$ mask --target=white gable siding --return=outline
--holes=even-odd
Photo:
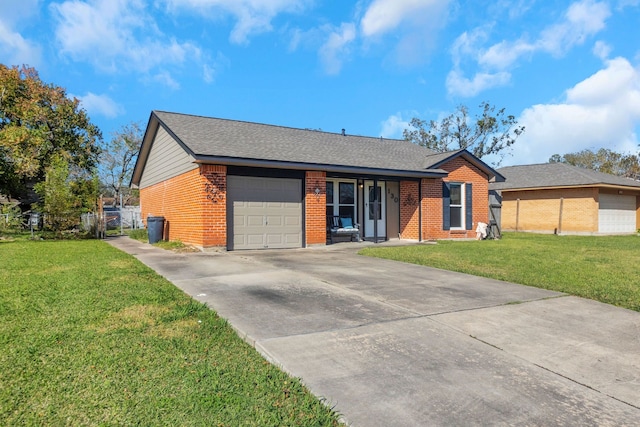
[[[197,168],[193,158],[160,126],[154,139],[140,182],[140,188],[145,188]]]

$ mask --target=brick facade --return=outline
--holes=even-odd
[[[414,181],[400,181],[400,196],[399,200],[400,210],[400,236],[404,239],[419,239],[419,183]]]
[[[227,170],[226,166],[214,165],[201,165],[201,174],[204,184],[203,217],[203,247],[226,247],[227,243]]]
[[[478,222],[489,223],[488,194],[488,181],[487,176],[474,166],[461,157],[457,157],[439,167],[449,173],[448,177],[441,179],[422,179],[422,214],[423,240],[457,238],[475,238],[476,234],[475,229]],[[443,182],[472,183],[472,223],[471,230],[443,230],[443,209],[442,190]]]
[[[305,175],[305,229],[306,245],[326,244],[326,173],[319,171],[307,171]],[[316,187],[320,192],[316,194]]]
[[[503,191],[501,223],[503,231],[526,231],[551,233],[556,232],[579,232],[594,233],[598,232],[598,188],[575,188],[573,189],[554,189],[530,191]],[[562,219],[560,213],[561,198],[562,200]]]
[[[400,229],[401,237],[405,239],[419,239],[419,206],[422,212],[422,240],[457,238],[476,238],[475,228],[478,222],[489,223],[488,192],[488,179],[481,171],[461,157],[458,157],[440,167],[450,173],[445,179],[422,179],[420,183],[422,200],[418,203],[419,197],[418,182],[412,181],[400,181]],[[472,225],[471,230],[443,230],[443,182],[472,183]]]
[[[226,166],[204,165],[199,168],[190,171],[149,187],[140,190],[141,214],[145,222],[148,215],[165,217],[165,240],[177,240],[200,247],[226,246]]]
[[[213,165],[203,165],[198,168],[157,184],[140,190],[142,216],[145,220],[148,215],[166,217],[165,239],[177,240],[203,248],[227,246],[227,170],[225,166]],[[488,180],[479,170],[462,158],[456,158],[441,167],[450,173],[445,181],[473,184],[473,230],[443,230],[442,197],[442,179],[423,179],[419,181],[403,181],[399,182],[400,234],[403,239],[419,239],[419,211],[422,210],[422,239],[469,238],[475,237],[475,224],[479,221],[488,222]],[[304,229],[306,246],[326,244],[326,173],[321,171],[306,171],[304,186]],[[423,197],[420,201],[419,186]]]

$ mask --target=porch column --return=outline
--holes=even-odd
[[[378,244],[378,221],[379,205],[378,194],[377,196],[378,180],[374,176],[373,183],[373,192],[374,198],[373,202],[374,206],[373,212],[374,220],[374,243]],[[372,201],[369,202],[372,203]]]

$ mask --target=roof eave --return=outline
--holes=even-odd
[[[138,154],[129,185],[138,189],[142,175],[151,147],[151,146],[159,125],[158,120],[153,111],[152,111],[150,115],[146,129],[142,141],[139,153]]]
[[[143,171],[159,127],[162,127],[186,153],[195,158],[195,156],[191,149],[158,117],[155,111],[152,111],[150,115],[149,121],[144,135],[139,153],[130,182],[129,187],[137,187],[139,186]]]
[[[636,191],[640,191],[640,186],[629,186],[613,184],[599,183],[590,183],[586,184],[561,185],[553,186],[546,186],[526,187],[494,188],[495,190],[506,191],[519,191],[542,190],[574,189],[577,188],[605,188],[619,190]]]
[[[195,164],[215,164],[233,166],[275,168],[298,170],[318,170],[336,173],[351,173],[365,175],[379,175],[403,177],[414,178],[439,178],[448,176],[448,172],[440,169],[427,169],[422,171],[390,169],[341,165],[318,164],[312,163],[282,161],[276,160],[256,159],[214,156],[196,156]]]

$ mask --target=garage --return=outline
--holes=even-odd
[[[228,250],[302,248],[302,183],[301,179],[283,178],[272,178],[228,175],[227,180]]]
[[[599,233],[628,233],[637,231],[636,216],[636,196],[632,196],[612,194],[599,194]]]

